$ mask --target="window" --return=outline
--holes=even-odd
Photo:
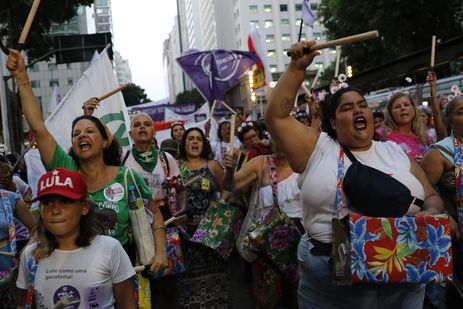
[[[310,3],[310,8],[313,10],[317,10],[319,5],[318,3]]]
[[[257,20],[251,20],[250,23],[251,26],[256,26],[254,27],[259,28],[259,21]]]
[[[256,5],[249,5],[249,12],[252,13],[258,13],[258,6]]]
[[[59,86],[59,81],[55,80],[50,80],[49,85],[50,87]]]
[[[296,4],[295,7],[296,11],[302,11],[302,4]]]
[[[49,63],[48,66],[48,70],[53,71],[57,70],[57,65],[53,63]]]
[[[321,38],[321,33],[319,32],[314,32],[313,34],[313,38],[316,40],[320,40]]]
[[[301,35],[301,41],[305,41],[306,40],[306,36],[303,32]]]
[[[268,43],[273,42],[274,42],[274,38],[275,39],[273,34],[270,34],[266,35],[265,41]]]
[[[283,12],[287,12],[288,10],[288,5],[284,4],[281,4],[280,7],[280,11]]]
[[[289,49],[284,49],[283,52],[283,56],[286,57],[288,52],[291,50]]]
[[[73,84],[73,80],[72,79],[68,79],[68,83],[67,81],[68,85],[68,86],[72,86]]]
[[[273,20],[265,20],[264,25],[265,28],[268,28],[273,27]]]
[[[34,80],[32,81],[31,82],[31,87],[34,88],[40,88],[40,81],[38,80]]]
[[[272,5],[264,5],[264,12],[269,13],[273,12],[272,11]]]
[[[267,53],[267,57],[274,58],[276,57],[276,53],[275,50],[268,50]]]
[[[277,65],[273,64],[268,67],[270,67],[270,71],[273,73],[275,73],[277,70]]]
[[[284,26],[289,26],[289,19],[281,19],[281,25]]]
[[[291,37],[290,34],[283,34],[282,37],[282,41],[288,42],[291,41]]]
[[[303,20],[299,19],[296,21],[296,26],[300,26],[302,21]]]
[[[39,70],[39,66],[37,63],[33,65],[31,69],[31,72],[38,72]]]
[[[70,63],[67,63],[66,65],[66,69],[71,69],[72,67]]]

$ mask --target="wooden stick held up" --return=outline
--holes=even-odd
[[[335,71],[334,78],[337,78],[339,74],[340,60],[341,53],[341,49],[338,45],[336,48],[336,60]]]
[[[21,35],[18,41],[19,46],[18,51],[24,45],[33,22],[41,0],[34,0],[28,16],[23,28]]]
[[[432,37],[431,58],[431,62],[430,65],[432,69],[434,68],[435,64],[435,55],[436,41],[436,37],[434,34]]]
[[[234,150],[234,145],[235,133],[235,129],[236,115],[234,114],[232,114],[231,119],[230,137],[230,143],[229,141],[230,147],[229,152],[230,156],[232,156],[233,158]]]
[[[214,100],[214,101],[211,108],[210,113],[209,120],[213,117],[215,110],[216,104],[216,100]]]
[[[354,43],[372,39],[380,37],[379,36],[379,32],[376,30],[372,31],[371,31],[359,34],[338,39],[330,41],[315,45],[310,48],[304,48],[304,54],[307,54],[314,51],[323,49],[336,46],[340,46]],[[287,55],[291,57],[291,54],[288,50]]]
[[[98,97],[98,100],[101,101],[115,94],[120,91],[124,90],[125,89],[131,85],[131,83],[126,83],[117,88],[112,90],[106,94],[100,97]]]

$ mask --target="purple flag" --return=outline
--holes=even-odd
[[[306,26],[311,27],[314,23],[317,18],[317,17],[313,11],[311,9],[309,5],[309,1],[307,0],[303,0],[302,17],[303,22]]]
[[[209,102],[213,102],[214,100],[221,101],[223,93],[233,87],[239,80],[243,73],[253,65],[260,62],[254,52],[250,52],[231,50],[213,50],[189,54],[176,59],[183,70],[191,79],[198,89]]]

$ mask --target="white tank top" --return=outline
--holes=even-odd
[[[337,170],[340,146],[338,142],[322,132],[319,137],[315,148],[304,171],[300,176],[299,181],[299,186],[301,189],[301,197],[303,205],[303,223],[304,227],[311,237],[323,243],[332,243],[332,236],[331,221],[336,215],[336,204]],[[412,196],[424,200],[424,191],[423,187],[416,177],[410,171],[410,162],[408,157],[398,145],[392,142],[379,142],[373,141],[372,147],[369,150],[361,152],[353,152],[358,161],[364,164],[377,169],[393,177],[408,187]],[[345,155],[344,162],[344,171],[346,171],[351,164],[350,160]]]

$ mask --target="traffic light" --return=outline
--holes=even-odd
[[[349,65],[348,67],[347,65],[347,75],[349,78],[353,76],[352,68],[353,67]]]

